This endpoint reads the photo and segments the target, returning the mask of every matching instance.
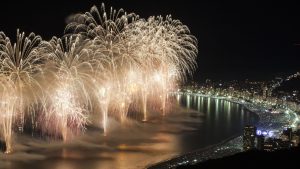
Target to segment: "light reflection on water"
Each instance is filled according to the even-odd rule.
[[[240,105],[223,100],[189,95],[176,95],[175,102],[171,112],[165,117],[152,118],[148,123],[134,123],[127,127],[123,127],[116,124],[111,124],[113,128],[105,138],[100,131],[100,129],[90,130],[83,136],[77,139],[74,143],[64,146],[59,143],[50,143],[58,145],[52,146],[42,143],[28,144],[28,140],[19,138],[18,142],[21,142],[20,146],[28,146],[28,150],[20,150],[11,156],[20,156],[25,162],[19,160],[13,161],[7,160],[3,160],[3,155],[0,155],[0,168],[3,167],[10,169],[29,169],[33,168],[54,169],[106,169],[143,168],[147,165],[152,164],[179,154],[185,153],[214,144],[234,135],[241,133],[242,127],[246,124],[255,122],[257,120],[255,116],[246,110]],[[46,160],[25,160],[31,155],[38,155],[43,156]],[[22,155],[22,153],[28,153],[29,155]]]

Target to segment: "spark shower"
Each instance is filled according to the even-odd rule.
[[[103,3],[99,9],[94,5],[88,12],[73,15],[68,18],[64,36],[60,38],[54,37],[49,41],[42,40],[40,36],[31,33],[27,36],[17,30],[17,38],[14,43],[4,33],[0,32],[0,121],[0,138],[5,141],[7,154],[13,151],[13,134],[16,129],[22,130],[26,124],[38,129],[43,133],[65,141],[71,140],[74,135],[82,133],[91,122],[90,117],[95,114],[99,114],[98,124],[103,128],[104,135],[108,134],[109,118],[114,118],[122,124],[126,124],[128,117],[128,112],[134,112],[142,115],[142,121],[147,121],[148,116],[153,112],[161,112],[162,116],[166,114],[166,104],[168,100],[168,92],[176,88],[177,84],[185,80],[187,76],[191,75],[196,68],[197,40],[190,32],[187,26],[178,20],[172,19],[171,14],[165,17],[159,16],[151,16],[147,19],[141,18],[136,13],[127,13],[123,9],[117,10],[111,8],[107,11]]]

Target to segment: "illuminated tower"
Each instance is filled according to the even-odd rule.
[[[243,138],[243,148],[245,151],[250,150],[255,148],[255,143],[256,131],[256,127],[254,126],[248,125],[244,127]]]

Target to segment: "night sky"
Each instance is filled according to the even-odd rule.
[[[134,12],[145,18],[152,15],[163,15],[172,14],[173,18],[180,20],[189,27],[191,31],[197,38],[199,42],[198,69],[195,73],[194,80],[205,80],[206,78],[230,80],[235,79],[269,79],[280,73],[292,73],[299,70],[300,44],[300,11],[298,5],[284,1],[277,3],[271,1],[263,3],[259,1],[223,2],[211,1],[207,3],[194,0],[186,0],[179,2],[160,0],[150,0],[146,1],[138,0],[114,0],[108,1],[94,0],[73,0],[65,1],[61,0],[56,2],[44,2],[34,3],[29,1],[21,2],[7,2],[1,1],[0,8],[0,31],[4,31],[10,38],[15,38],[16,30],[18,28],[28,33],[33,32],[42,36],[44,40],[49,40],[53,36],[62,36],[66,25],[65,21],[68,16],[75,13],[88,11],[94,4],[100,6],[101,2],[105,2],[107,7],[112,6],[117,9],[122,8],[129,12]]]

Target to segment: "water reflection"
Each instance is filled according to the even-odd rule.
[[[216,115],[216,119],[218,122],[219,116],[219,106],[220,102],[219,104],[219,99],[215,99],[216,103],[215,111]]]
[[[24,148],[15,153],[19,155],[20,160],[9,161],[4,159],[0,154],[0,169],[5,163],[5,168],[12,169],[29,169],[33,168],[52,169],[87,169],[105,169],[109,168],[118,169],[134,169],[143,168],[147,165],[152,164],[179,154],[185,153],[217,143],[232,136],[242,132],[242,127],[248,123],[253,123],[257,120],[255,116],[237,104],[222,100],[209,98],[193,95],[177,95],[173,97],[175,101],[173,111],[163,118],[159,116],[151,119],[146,123],[140,123],[134,122],[129,126],[120,126],[111,119],[113,128],[111,130],[109,134],[105,137],[100,133],[101,129],[88,130],[86,134],[70,145],[63,145],[60,143],[52,143],[49,145],[44,142],[35,142],[30,139],[18,138],[19,146]],[[27,157],[37,155],[42,156],[45,160],[36,160]]]
[[[186,97],[187,105],[186,106],[189,110],[190,108],[191,104],[190,106],[190,101],[191,99],[190,94],[187,94]]]
[[[189,108],[197,110],[205,114],[203,122],[201,126],[196,130],[199,132],[193,134],[185,141],[186,145],[184,145],[186,149],[197,149],[196,144],[206,144],[206,145],[218,142],[225,138],[242,132],[243,126],[247,124],[252,124],[257,121],[257,117],[250,112],[244,109],[244,107],[234,103],[224,100],[219,99],[215,99],[204,97],[198,96],[197,99],[201,101],[195,102],[198,104],[190,105]],[[187,101],[192,102],[194,101],[190,99],[188,95],[183,94],[177,103],[183,106],[187,106]],[[194,138],[199,138],[198,140]]]

